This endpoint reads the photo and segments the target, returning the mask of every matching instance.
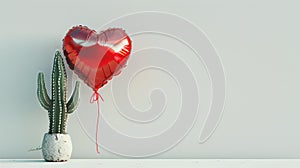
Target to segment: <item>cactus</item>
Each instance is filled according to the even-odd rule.
[[[74,112],[78,105],[79,99],[79,86],[80,82],[76,81],[76,85],[71,97],[67,103],[66,98],[66,90],[67,76],[64,64],[63,59],[60,52],[56,51],[53,65],[52,76],[52,98],[50,99],[47,93],[44,80],[44,75],[41,71],[38,75],[38,81],[37,96],[40,103],[42,107],[48,111],[49,119],[50,122],[49,127],[49,134],[59,133],[66,134],[66,123],[68,114]]]

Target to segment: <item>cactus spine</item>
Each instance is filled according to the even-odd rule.
[[[67,116],[73,112],[74,112],[78,105],[79,99],[79,86],[80,82],[76,81],[76,85],[71,97],[67,103],[66,98],[66,92],[67,76],[63,60],[60,52],[58,50],[55,54],[52,73],[52,98],[50,99],[47,93],[44,80],[44,75],[41,71],[38,75],[38,81],[37,96],[42,107],[46,109],[48,112],[50,124],[49,125],[49,133],[51,134],[55,133],[59,133],[66,134],[66,128]]]

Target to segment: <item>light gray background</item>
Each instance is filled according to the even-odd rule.
[[[41,158],[40,151],[28,152],[28,149],[40,146],[43,134],[48,130],[48,122],[47,113],[40,106],[36,98],[36,76],[38,71],[45,71],[48,83],[49,79],[54,51],[61,48],[61,41],[67,30],[74,25],[83,24],[96,29],[110,20],[132,12],[153,10],[173,13],[188,19],[203,30],[216,48],[223,63],[226,74],[227,83],[226,90],[226,105],[222,121],[211,138],[205,144],[198,144],[198,138],[205,114],[200,115],[194,127],[185,139],[174,148],[153,158],[299,158],[300,153],[299,110],[300,81],[298,77],[300,71],[299,60],[299,40],[300,36],[299,9],[300,4],[296,1],[283,1],[279,2],[254,0],[246,1],[231,0],[227,1],[137,1],[20,1],[1,1],[0,10],[0,19],[1,23],[0,36],[0,44],[1,58],[0,74],[2,79],[0,85],[1,96],[0,125],[0,158]],[[68,130],[72,137],[74,149],[73,158],[123,158],[103,150],[101,157],[96,154],[94,144],[84,133],[79,125],[75,114],[69,117]],[[92,120],[87,127],[93,127],[97,107],[88,103],[91,92],[89,88],[82,83],[81,91],[82,99],[78,111],[80,116],[86,116],[85,121]],[[102,93],[108,99],[102,107],[105,118],[114,124],[113,106],[109,101],[111,93],[109,89],[104,89]],[[141,108],[147,108],[147,98],[139,99],[143,96],[130,87],[134,103]],[[205,92],[209,82],[207,77],[200,75],[198,80],[203,82],[199,85],[200,95],[209,95],[209,89]],[[129,134],[142,134],[148,131],[140,129],[133,131],[115,122],[115,127]],[[202,66],[190,64],[200,74],[205,74]],[[147,129],[154,133],[166,125],[158,125]],[[175,119],[170,108],[169,115],[169,124]],[[172,89],[172,82],[162,81],[162,87],[170,88],[164,85],[169,83]],[[142,81],[144,76],[139,76],[137,82]],[[177,47],[173,47],[174,51],[181,50]],[[143,85],[138,85],[136,89],[140,89]],[[173,111],[177,108],[174,102]],[[166,79],[162,73],[160,78]],[[134,42],[139,43],[137,37]],[[157,74],[152,76],[157,79]],[[204,101],[204,106],[209,103]],[[186,55],[180,55],[184,59]]]

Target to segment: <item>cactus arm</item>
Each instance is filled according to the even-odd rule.
[[[79,92],[80,82],[78,81],[76,81],[75,88],[70,99],[69,100],[67,104],[67,113],[70,114],[74,112],[78,106],[79,102]]]
[[[47,110],[51,109],[50,108],[50,105],[51,101],[47,93],[47,91],[45,85],[44,79],[44,75],[41,71],[38,75],[38,81],[37,96],[40,103],[42,107],[46,109]]]

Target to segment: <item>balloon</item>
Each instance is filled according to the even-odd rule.
[[[125,32],[125,31],[119,28],[111,28],[101,32],[98,35],[95,30],[92,30],[85,26],[78,25],[80,26],[75,26],[68,31],[63,41],[63,49],[67,62],[69,66],[78,76],[82,80],[97,93],[98,89],[105,85],[113,76],[119,74],[122,67],[124,67],[129,57],[132,48],[131,41],[129,37]]]

